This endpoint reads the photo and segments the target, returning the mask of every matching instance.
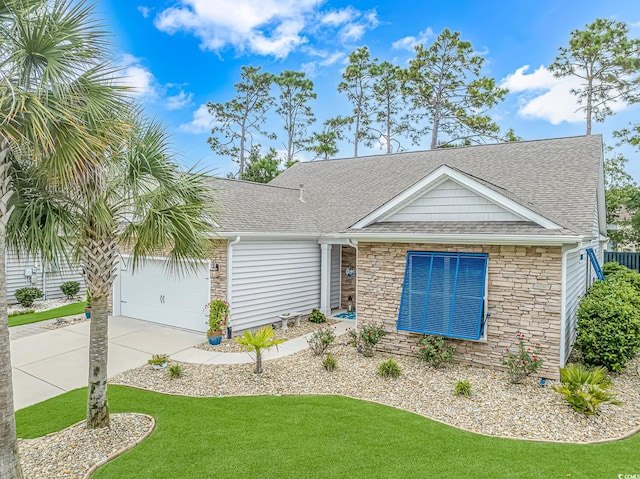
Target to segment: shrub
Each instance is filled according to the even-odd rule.
[[[327,321],[326,317],[319,309],[315,308],[313,308],[311,313],[308,318],[308,321],[315,323],[326,323]]]
[[[230,311],[229,305],[225,300],[212,300],[208,305],[209,312],[208,319],[208,327],[207,336],[213,336],[225,329],[227,325],[227,321]]]
[[[62,292],[70,301],[73,297],[79,293],[80,289],[80,283],[76,281],[68,281],[61,284],[60,288]]]
[[[376,346],[382,337],[383,337],[387,334],[382,327],[365,324],[360,329],[359,333],[349,329],[349,343],[355,346],[358,352],[367,357],[372,357]]]
[[[607,390],[612,386],[607,377],[607,371],[604,367],[588,368],[581,364],[569,364],[566,368],[560,368],[561,386],[554,386],[554,390],[563,395],[571,407],[576,411],[589,415],[599,412],[601,404],[608,403],[614,405],[618,405],[621,403],[615,400],[615,395]]]
[[[167,362],[169,358],[170,357],[166,354],[155,354],[146,362],[151,365],[161,366]]]
[[[626,282],[633,286],[636,290],[640,291],[640,273],[632,270],[615,262],[610,263],[605,263],[603,266],[603,272],[605,275],[606,280],[618,280]]]
[[[401,374],[401,370],[397,362],[393,359],[389,359],[381,363],[378,368],[378,374],[383,377],[388,378],[398,378]]]
[[[441,336],[429,335],[425,335],[418,341],[418,347],[417,358],[429,365],[438,368],[451,360],[454,352],[454,348],[450,346],[445,346],[445,339]]]
[[[517,343],[517,347],[514,351],[506,347],[505,357],[501,363],[506,366],[510,382],[516,384],[521,383],[525,378],[534,373],[542,366],[543,360],[539,357],[541,346],[537,343],[533,348],[529,347],[525,347],[524,341],[525,335],[521,333],[516,334]]]
[[[581,352],[586,364],[593,366],[602,366],[611,371],[622,371],[629,360],[633,359],[640,348],[640,292],[627,282],[620,280],[616,275],[612,278],[594,283],[591,287],[588,294],[580,300],[578,311],[577,333],[575,348]]]
[[[330,344],[334,343],[335,335],[332,327],[324,327],[314,333],[307,341],[311,350],[314,355],[320,355],[324,353]]]
[[[170,379],[176,379],[182,376],[184,370],[182,365],[178,363],[176,363],[169,366],[167,373]]]
[[[337,359],[333,355],[329,353],[324,358],[322,362],[322,367],[323,365],[324,369],[330,372],[335,370],[337,366]]]
[[[456,396],[470,397],[472,393],[472,388],[471,383],[467,380],[460,380],[455,383],[454,392]]]
[[[35,300],[43,297],[43,292],[39,288],[33,287],[27,287],[25,288],[21,288],[16,290],[14,294],[17,300],[22,306],[27,307],[31,306]]]

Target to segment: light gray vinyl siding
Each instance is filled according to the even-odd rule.
[[[566,320],[565,325],[565,358],[561,358],[562,363],[566,362],[566,357],[568,357],[576,337],[577,310],[579,301],[586,291],[586,277],[588,262],[587,254],[584,248],[579,251],[568,255],[566,261],[566,310],[565,316]]]
[[[84,281],[81,275],[79,266],[69,267],[62,258],[58,265],[44,267],[43,269],[41,260],[30,255],[22,254],[18,256],[15,252],[7,250],[6,257],[6,271],[8,303],[12,304],[17,302],[15,298],[14,294],[17,289],[28,287],[36,287],[41,289],[48,299],[60,298],[65,296],[60,289],[61,284],[66,281],[78,281],[81,285],[81,291],[80,296],[81,298],[84,290]],[[24,273],[30,268],[32,275],[30,278]]]
[[[452,180],[447,180],[440,184],[384,220],[390,222],[425,221],[523,221],[520,217]]]
[[[231,276],[231,297],[232,325],[235,332],[277,322],[280,314],[287,312],[300,312],[304,314],[310,313],[312,308],[319,307],[320,301],[320,248],[317,241],[243,241],[233,246]]]
[[[341,279],[341,245],[333,245],[331,252],[331,273],[330,302],[330,306],[332,309],[340,307]]]

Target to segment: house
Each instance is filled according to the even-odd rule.
[[[81,286],[81,295],[84,291],[84,280],[81,273],[81,268],[77,265],[69,265],[62,257],[57,264],[45,264],[38,255],[18,254],[10,249],[6,249],[5,260],[8,305],[16,303],[15,290],[27,287],[36,287],[42,290],[44,299],[65,298],[60,288],[61,284],[67,281],[78,281]]]
[[[213,257],[195,275],[183,279],[162,275],[163,258],[154,258],[135,276],[128,271],[126,254],[121,263],[121,272],[114,286],[114,313],[205,331],[205,305],[212,298],[226,298],[231,303],[233,332],[275,322],[278,314],[289,311],[307,312],[318,306],[326,313],[345,307],[350,296],[357,308],[357,322],[382,325],[387,333],[378,347],[390,352],[410,355],[422,333],[442,334],[451,340],[459,360],[486,366],[499,366],[505,348],[514,344],[516,333],[522,332],[541,345],[545,364],[543,375],[557,377],[557,367],[565,363],[574,341],[578,300],[594,278],[587,256],[588,247],[601,262],[606,236],[602,143],[600,135],[465,147],[355,158],[298,163],[266,185],[223,179],[212,179],[221,213]]]

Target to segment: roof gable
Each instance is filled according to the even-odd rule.
[[[559,225],[522,204],[507,196],[456,169],[443,164],[431,173],[384,204],[351,226],[351,229],[360,229],[377,222],[396,222],[419,221],[423,222],[462,221],[529,221],[547,229],[560,229]]]

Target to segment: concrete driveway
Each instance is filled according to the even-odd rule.
[[[11,351],[15,409],[19,409],[58,395],[70,390],[87,385],[88,367],[89,320],[75,325],[55,330],[34,330],[34,325],[30,325],[31,331],[39,334],[24,335],[18,330],[12,336],[16,338],[11,340]],[[108,372],[109,378],[122,372],[145,364],[152,354],[164,353],[172,355],[185,350],[203,341],[205,337],[204,333],[191,332],[125,317],[114,317],[109,319],[109,351]]]

